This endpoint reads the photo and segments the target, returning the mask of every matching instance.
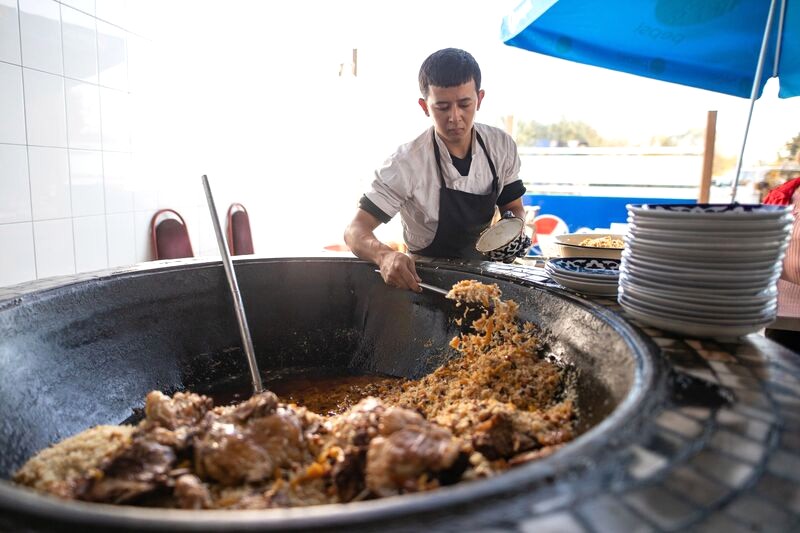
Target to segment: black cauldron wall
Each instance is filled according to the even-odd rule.
[[[0,476],[5,481],[37,450],[94,425],[122,422],[141,406],[148,390],[214,392],[221,388],[247,390],[250,382],[222,266],[219,262],[191,260],[62,279],[54,286],[43,290],[38,283],[20,286],[14,297],[0,301]],[[647,416],[647,393],[661,386],[651,347],[625,323],[600,308],[560,294],[481,274],[476,268],[433,264],[420,267],[420,274],[427,283],[448,287],[462,278],[498,283],[506,297],[519,301],[521,318],[541,324],[546,352],[574,369],[584,434],[555,455],[488,480],[462,484],[433,492],[351,504],[300,509],[256,511],[178,511],[63,502],[0,481],[0,526],[37,529],[215,531],[327,528],[401,530],[417,521],[433,526],[450,516],[494,508],[500,513],[509,494],[537,490],[553,476],[587,468],[593,457],[637,429],[637,421]],[[415,378],[425,375],[454,354],[446,345],[459,330],[452,319],[459,315],[451,301],[430,292],[415,294],[386,287],[372,265],[350,259],[254,259],[236,261],[236,269],[259,365],[266,372],[289,368],[331,368]]]

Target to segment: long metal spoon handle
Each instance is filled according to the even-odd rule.
[[[218,244],[230,290],[232,295],[241,338],[247,358],[252,380],[253,389],[255,394],[261,393],[264,389],[254,352],[252,341],[238,284],[233,266],[223,234],[218,217],[207,176],[203,175],[202,180]]]
[[[418,285],[423,288],[446,296],[448,293],[448,291],[444,289],[425,283],[420,282]]]
[[[446,296],[448,294],[448,290],[422,282],[418,282],[418,285],[423,288]],[[380,273],[380,269],[375,269],[375,273]]]

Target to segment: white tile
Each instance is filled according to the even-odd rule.
[[[152,241],[150,225],[152,217],[157,210],[151,211],[137,211],[134,216],[135,234],[136,263],[154,260],[154,255],[152,251]]]
[[[31,221],[31,203],[28,174],[27,151],[25,146],[4,145],[0,144],[0,223]]]
[[[106,208],[106,213],[121,213],[134,211],[134,195],[131,180],[131,157],[129,153],[103,152],[103,166]]]
[[[98,21],[97,26],[98,58],[99,80],[100,85],[124,91],[128,91],[127,55],[126,44],[127,36],[125,31],[106,23]]]
[[[139,211],[155,211],[158,207],[158,194],[157,185],[150,180],[141,179],[133,180],[134,194],[134,210]],[[141,177],[141,174],[134,173],[133,176]]]
[[[98,65],[97,36],[94,18],[69,7],[61,5],[64,64],[64,75],[70,77],[93,83],[98,83]]]
[[[0,253],[0,286],[8,286],[36,279],[36,269],[32,222],[15,224],[0,224],[0,249],[14,251],[14,253]]]
[[[103,177],[103,164],[101,151],[69,150],[71,195],[72,201],[72,212],[74,217],[78,217],[90,215],[100,215],[105,213],[105,209]]]
[[[29,144],[67,148],[67,137],[64,83],[65,78],[23,68],[25,101],[25,115]]]
[[[101,126],[103,149],[108,150],[125,152],[130,151],[130,120],[129,95],[118,90],[101,88]]]
[[[135,153],[132,155],[131,178],[132,176],[131,184],[134,194],[134,211],[148,211],[153,212],[158,209],[158,197],[159,183],[158,178],[149,167],[149,161],[141,155]]]
[[[211,220],[207,206],[204,208],[198,208],[191,222],[190,233],[197,235],[193,239],[192,243],[195,256],[214,256],[219,257],[220,253],[212,220]],[[224,218],[220,218],[222,225],[224,232]],[[187,227],[190,223],[187,220]]]
[[[95,14],[95,0],[61,0],[61,3],[70,6],[87,14],[94,16]]]
[[[0,61],[4,61],[20,65],[21,61],[19,33],[19,20],[16,0],[0,0]]]
[[[156,76],[156,67],[158,59],[155,55],[153,43],[144,38],[129,34],[127,38],[128,89],[132,93],[143,93],[153,88],[153,80]]]
[[[68,153],[66,149],[28,146],[28,158],[30,170],[30,180],[33,221],[61,218],[67,218],[71,216],[71,201]]]
[[[0,143],[7,143],[26,144],[23,88],[23,79],[21,67],[0,63]]]
[[[125,19],[125,23],[122,25],[128,32],[143,35],[150,35],[154,32],[153,21],[153,7],[146,2],[138,0],[128,0],[126,4]],[[172,4],[172,7],[179,7],[178,4]]]
[[[65,79],[68,143],[70,148],[101,150],[100,102],[99,89],[96,85]]]
[[[135,227],[134,212],[107,215],[108,267],[114,267],[135,264],[136,260]]]
[[[154,131],[153,125],[161,123],[164,119],[165,115],[163,111],[158,111],[157,107],[166,101],[160,96],[140,92],[129,94],[130,140],[131,151],[136,152],[150,154],[160,151],[158,147],[165,146],[165,140],[158,138],[159,133],[169,135],[166,130]],[[181,165],[185,172],[186,167]]]
[[[37,278],[44,278],[75,273],[75,262],[72,223],[72,219],[60,219],[34,222],[34,239],[36,259]]]
[[[76,271],[80,273],[106,268],[108,264],[108,255],[106,233],[106,220],[104,215],[74,218],[73,223],[75,254]]]
[[[96,14],[97,18],[125,28],[127,7],[125,0],[96,0]]]
[[[22,65],[55,74],[63,75],[63,68],[62,47],[60,13],[59,4],[51,0],[19,0],[21,40],[22,46]]]

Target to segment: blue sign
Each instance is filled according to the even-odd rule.
[[[523,198],[523,205],[530,206],[540,206],[539,215],[554,215],[560,218],[567,224],[569,233],[577,232],[580,228],[609,228],[612,222],[621,223],[626,223],[627,215],[626,205],[647,203],[696,204],[696,199],[617,197],[609,197],[562,195],[547,195],[525,194]]]

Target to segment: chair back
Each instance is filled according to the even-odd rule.
[[[163,209],[156,212],[151,219],[152,254],[155,260],[185,258],[194,256],[186,224],[182,216],[176,211],[172,209]]]
[[[234,203],[229,206],[227,217],[227,238],[230,255],[245,255],[254,253],[251,230],[248,213],[244,206],[239,203]]]

